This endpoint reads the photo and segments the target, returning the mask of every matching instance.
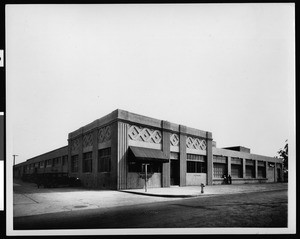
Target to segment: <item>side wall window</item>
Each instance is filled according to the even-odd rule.
[[[98,172],[110,172],[111,170],[111,148],[106,148],[98,151]]]
[[[257,168],[258,172],[257,170],[258,176],[258,178],[266,178],[266,165],[264,161],[258,161],[258,166]]]
[[[88,153],[83,153],[83,172],[92,172],[92,152],[86,152]]]
[[[78,172],[78,155],[73,155],[71,158],[71,172]]]
[[[191,161],[187,161],[187,173],[206,173],[206,163],[202,162]]]
[[[68,155],[66,155],[62,157],[62,165],[66,165],[68,160]]]

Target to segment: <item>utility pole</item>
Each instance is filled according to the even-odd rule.
[[[145,192],[147,192],[147,176],[148,178],[147,173],[147,166],[150,165],[146,163],[141,165],[145,166]]]
[[[19,155],[15,155],[14,153],[13,158],[13,167],[15,164],[15,157]]]

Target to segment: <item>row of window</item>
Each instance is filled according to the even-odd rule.
[[[213,155],[213,162],[216,163],[221,163],[226,164],[228,160],[228,157],[219,155]],[[242,164],[242,158],[235,157],[231,157],[231,164],[238,164],[238,165]],[[246,159],[246,165],[253,166],[255,161],[250,159]],[[264,162],[262,161],[257,161],[258,163],[258,165],[264,166]]]
[[[68,160],[68,156],[66,154],[65,156],[59,157],[38,162],[27,165],[24,166],[23,170],[30,170],[36,168],[41,168],[54,167],[54,166],[62,164],[62,165],[66,165]]]
[[[206,167],[206,163],[204,162],[191,161],[187,161],[187,173],[206,173],[207,171]],[[128,171],[131,172],[145,172],[145,167],[143,163],[139,162],[129,162],[128,167]],[[161,173],[162,171],[162,163],[156,162],[149,162],[147,168],[147,172],[152,173]]]
[[[111,148],[105,148],[107,149],[102,149],[98,151],[98,172],[110,172],[111,170]],[[88,153],[83,153],[82,167],[82,171],[85,172],[92,172],[93,164],[93,156],[92,152],[86,152]],[[73,155],[71,158],[71,172],[78,172],[79,168],[78,166],[79,162],[79,158],[78,155]]]
[[[213,163],[213,174],[214,178],[222,178],[224,174],[227,175],[228,173],[227,168],[227,164],[219,163]],[[231,167],[231,176],[234,178],[242,178],[243,176],[243,169],[242,165],[236,164],[232,164]],[[246,168],[246,178],[255,178],[255,167],[250,165],[246,165],[245,170]],[[257,169],[257,176],[260,178],[265,178],[266,176],[266,170],[265,166],[258,166]]]
[[[206,173],[207,169],[206,160],[206,156],[191,154],[187,154],[187,173]],[[106,148],[98,151],[98,172],[111,172],[111,148]],[[34,168],[41,168],[52,167],[59,164],[66,165],[68,160],[68,156],[67,155],[55,158],[31,164],[24,167],[24,170]],[[227,176],[227,157],[214,155],[213,172],[214,178],[222,178],[225,173]],[[240,158],[232,158],[231,172],[231,176],[237,178],[242,178],[242,167]],[[92,172],[92,168],[93,156],[92,152],[83,153],[82,168],[82,172]],[[255,172],[253,160],[246,160],[246,177],[251,178],[255,178]],[[129,162],[128,172],[144,172],[144,168],[142,163],[136,162]],[[148,167],[148,171],[153,173],[162,171],[162,167],[161,163],[151,162]],[[73,155],[71,158],[71,172],[78,172],[78,161],[79,163],[78,155]],[[258,161],[258,177],[264,178],[266,177],[265,168],[265,162],[262,161]]]

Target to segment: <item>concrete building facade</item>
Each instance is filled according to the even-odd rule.
[[[28,172],[19,168],[40,161],[53,160],[57,158],[58,162],[63,162],[59,158],[65,157],[68,162],[64,169],[72,177],[80,178],[84,187],[104,189],[114,189],[118,190],[144,187],[144,176],[146,166],[149,177],[147,187],[169,187],[173,185],[185,186],[205,184],[209,185],[225,183],[223,175],[231,175],[233,184],[240,183],[277,182],[282,180],[282,160],[270,157],[251,154],[250,149],[240,146],[223,149],[216,148],[216,144],[213,140],[211,132],[196,129],[185,126],[132,113],[118,109],[103,117],[70,133],[68,137],[68,145],[45,155],[36,157],[16,166],[14,170],[17,176],[17,171]],[[51,156],[55,152],[60,156]]]

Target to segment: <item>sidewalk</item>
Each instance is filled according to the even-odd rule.
[[[131,189],[121,190],[124,192],[143,195],[147,196],[168,197],[179,197],[183,198],[192,197],[213,195],[228,194],[246,193],[253,192],[271,191],[278,190],[287,190],[287,183],[270,183],[266,184],[242,184],[220,185],[215,185],[205,186],[201,194],[201,186],[184,186],[186,187],[173,186],[165,188],[148,188],[146,193],[144,189]]]
[[[65,212],[77,210],[96,209],[107,209],[120,206],[127,206],[177,200],[190,197],[200,197],[239,193],[245,193],[263,191],[287,190],[287,184],[285,183],[230,185],[223,185],[205,186],[203,195],[201,192],[201,188],[198,186],[176,187],[162,188],[149,188],[146,193],[144,189],[136,189],[119,191],[111,190],[95,190],[83,188],[56,188],[52,189],[42,188],[37,188],[35,184],[26,183],[19,181],[14,182],[13,203],[13,216],[16,217],[52,213],[61,212]]]

